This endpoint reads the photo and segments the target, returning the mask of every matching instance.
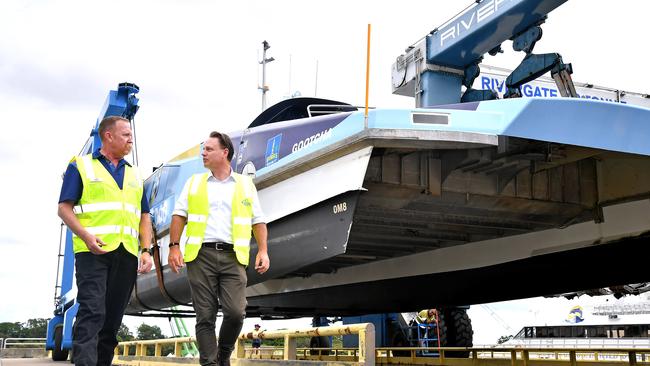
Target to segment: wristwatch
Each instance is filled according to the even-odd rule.
[[[151,252],[151,248],[148,248],[144,247],[146,248],[141,248],[141,252],[140,250],[141,253],[146,253],[144,252],[151,254],[149,255],[153,254]]]

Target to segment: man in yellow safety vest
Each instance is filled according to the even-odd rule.
[[[246,267],[249,263],[249,249],[252,230],[258,246],[258,250],[254,263],[255,268],[259,274],[266,273],[270,263],[267,248],[267,230],[256,189],[251,178],[233,172],[231,166],[234,149],[231,139],[225,134],[213,131],[204,143],[202,152],[203,164],[210,171],[190,176],[176,202],[171,222],[168,264],[176,274],[187,262],[187,273],[191,289],[193,306],[196,313],[196,336],[199,348],[201,365],[230,365],[229,359],[242,326],[246,307],[245,289],[247,282]],[[219,333],[218,346],[215,336],[215,324],[219,302],[222,306],[223,320]],[[186,224],[184,255],[180,251],[181,235]]]
[[[416,317],[416,322],[419,324],[432,324],[436,322],[436,309],[426,309],[419,311]]]
[[[101,121],[98,130],[102,144],[101,148],[88,155],[75,157],[66,170],[59,200],[58,214],[73,234],[73,245],[75,260],[78,310],[74,326],[72,354],[76,365],[103,366],[111,365],[117,340],[116,336],[138,272],[148,272],[152,266],[152,259],[149,252],[151,241],[151,223],[148,204],[143,188],[143,182],[137,169],[123,159],[132,149],[132,134],[129,120],[116,116],[109,116]],[[138,254],[142,251],[139,262]]]
[[[438,318],[437,320],[438,313],[436,309],[424,309],[419,312],[415,318],[415,321],[418,325],[417,329],[420,341],[419,342],[420,347],[430,347],[429,339],[435,337],[435,333],[433,334],[429,334],[433,331],[432,327],[435,325],[437,328],[438,324]],[[438,342],[438,346],[441,344]]]

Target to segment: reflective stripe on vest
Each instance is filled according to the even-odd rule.
[[[74,208],[75,215],[86,230],[107,244],[101,248],[107,251],[115,250],[122,243],[127,251],[136,256],[138,255],[138,233],[141,214],[141,202],[143,191],[143,184],[136,169],[126,165],[124,175],[123,187],[121,190],[114,179],[98,159],[93,159],[91,154],[76,158],[77,167],[83,183],[83,193],[78,203]],[[76,253],[89,251],[82,239],[73,234],[73,248]]]
[[[120,210],[125,210],[134,213],[137,217],[141,217],[141,212],[139,208],[127,203],[123,204],[120,202],[102,202],[104,203],[87,204],[74,206],[73,210],[75,214],[101,211]]]
[[[231,223],[232,233],[231,239],[239,263],[246,266],[249,264],[249,252],[253,218],[252,203],[254,187],[251,179],[236,173],[232,173],[235,180],[235,188],[232,203]],[[190,178],[190,185],[188,197],[188,216],[186,232],[186,241],[184,257],[184,262],[190,262],[196,258],[204,238],[209,210],[207,183],[210,173],[195,174]]]
[[[138,240],[139,236],[138,231],[133,229],[134,228],[119,226],[98,226],[94,227],[90,227],[86,228],[87,231],[95,236],[99,235],[112,234],[119,234],[123,232],[126,236],[127,235],[131,236]],[[76,237],[76,234],[73,233],[73,237]]]

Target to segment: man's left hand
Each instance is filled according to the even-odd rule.
[[[258,252],[256,256],[255,264],[255,268],[258,273],[261,274],[265,273],[269,268],[270,266],[270,261],[267,252]]]
[[[149,252],[145,252],[140,255],[138,270],[138,273],[148,273],[151,269],[153,264],[153,260]]]

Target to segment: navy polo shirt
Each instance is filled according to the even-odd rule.
[[[82,195],[83,189],[83,183],[75,161],[68,165],[64,177],[59,200],[59,203],[69,201],[77,204]],[[104,156],[100,152],[98,149],[92,155],[93,159],[98,159],[114,179],[120,189],[122,189],[125,169],[125,165],[130,165],[125,159],[121,159],[116,167]],[[141,206],[141,213],[150,213],[149,205],[145,192],[143,192]]]

